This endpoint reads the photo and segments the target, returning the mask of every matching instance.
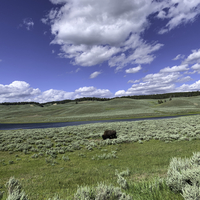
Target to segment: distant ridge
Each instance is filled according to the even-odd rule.
[[[138,99],[162,99],[178,97],[186,97],[199,96],[200,94],[200,92],[198,91],[193,91],[191,92],[183,92],[169,93],[159,94],[143,95],[125,96],[120,97],[108,98],[87,97],[79,98],[73,100],[69,99],[58,101],[53,101],[44,103],[32,102],[6,102],[0,103],[0,105],[25,105],[29,104],[36,105],[42,107],[45,105],[52,105],[56,103],[57,104],[63,104],[71,102],[75,102],[77,103],[83,101],[107,101],[115,99],[123,98]]]

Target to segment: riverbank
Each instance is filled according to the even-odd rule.
[[[186,115],[170,116],[160,117],[142,118],[124,119],[103,120],[93,121],[85,121],[67,122],[63,122],[45,123],[23,123],[25,124],[16,123],[10,124],[6,123],[2,124],[0,122],[0,130],[7,130],[24,129],[35,129],[52,128],[56,128],[70,126],[75,126],[88,124],[99,123],[117,122],[121,122],[128,121],[126,122],[135,121],[152,120],[169,119],[186,116],[184,117],[198,115],[200,114],[193,114],[191,115]]]

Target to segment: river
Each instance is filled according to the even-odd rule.
[[[193,116],[191,115],[181,115],[179,116],[172,116],[162,117],[146,118],[128,119],[109,120],[89,121],[85,121],[69,122],[65,122],[47,123],[33,123],[15,124],[4,124],[0,123],[0,130],[7,130],[24,129],[37,129],[50,128],[54,128],[70,126],[74,126],[86,124],[97,123],[111,122],[128,121],[134,121],[149,120],[153,120],[166,119],[175,118],[183,116]],[[198,114],[192,114],[195,115],[200,115]]]

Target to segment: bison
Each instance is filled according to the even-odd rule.
[[[104,134],[102,136],[103,140],[110,138],[109,139],[117,138],[116,133],[116,131],[112,130],[105,130]]]

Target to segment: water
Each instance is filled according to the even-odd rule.
[[[23,129],[35,129],[52,128],[63,127],[70,126],[74,126],[87,124],[96,123],[112,122],[127,121],[133,121],[150,120],[167,119],[180,117],[183,116],[191,116],[189,115],[181,115],[179,116],[174,116],[162,117],[146,118],[128,119],[111,120],[107,120],[91,121],[86,121],[70,122],[66,122],[48,123],[33,123],[15,124],[1,124],[0,122],[0,130],[6,130]],[[197,115],[199,114],[195,114],[193,115]]]

